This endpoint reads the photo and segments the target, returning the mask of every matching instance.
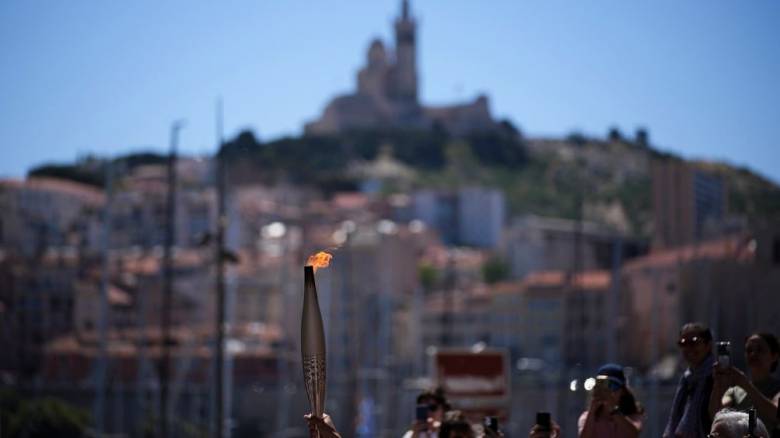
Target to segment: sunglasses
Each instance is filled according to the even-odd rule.
[[[699,336],[692,336],[690,337],[683,337],[679,339],[677,343],[679,347],[691,346],[704,342],[703,338]]]
[[[437,410],[439,407],[439,405],[435,403],[429,403],[427,404],[428,410],[432,412]]]
[[[624,386],[619,383],[613,380],[608,379],[608,376],[601,376],[597,376],[596,384],[597,385],[593,387],[596,388],[600,385],[605,385],[601,388],[606,387],[611,393],[620,390]]]

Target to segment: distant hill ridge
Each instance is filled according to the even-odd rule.
[[[498,130],[453,137],[443,130],[390,129],[386,130],[358,130],[333,135],[288,137],[262,142],[250,131],[245,131],[226,143],[221,152],[228,164],[230,185],[256,183],[272,184],[280,182],[317,186],[327,193],[358,189],[358,176],[348,171],[355,162],[370,162],[378,157],[381,150],[391,151],[393,159],[414,170],[410,188],[450,188],[462,185],[483,185],[501,188],[506,194],[510,211],[514,214],[529,213],[574,219],[581,210],[587,219],[615,226],[637,236],[648,236],[652,215],[650,167],[654,160],[684,160],[671,154],[660,152],[646,144],[646,135],[636,140],[627,140],[612,132],[608,139],[595,139],[576,134],[560,139],[528,139],[508,121],[503,121]],[[737,168],[725,163],[687,162],[691,165],[722,176],[729,190],[729,213],[752,218],[780,215],[780,186],[744,168]],[[30,170],[28,175],[56,177],[98,186],[103,184],[105,160],[90,158],[73,164],[40,166]],[[166,156],[152,153],[139,153],[116,158],[127,169],[144,164],[163,164]],[[388,193],[398,188],[386,187]]]

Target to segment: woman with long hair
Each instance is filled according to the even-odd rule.
[[[580,415],[578,423],[579,438],[637,438],[641,430],[643,409],[638,403],[632,391],[627,385],[625,376],[622,366],[615,364],[606,364],[599,369],[596,384],[592,390],[589,408]]]
[[[709,404],[709,409],[712,416],[719,410],[724,407],[746,412],[752,406],[756,409],[757,415],[770,429],[777,423],[776,415],[778,402],[780,398],[780,380],[772,375],[777,369],[780,358],[780,344],[776,336],[770,333],[754,333],[745,340],[745,357],[749,372],[749,378],[740,370],[732,366],[724,367],[716,362],[713,366],[714,385]]]

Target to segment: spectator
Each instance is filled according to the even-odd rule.
[[[558,424],[554,422],[551,422],[551,430],[545,430],[537,424],[532,427],[529,433],[529,438],[560,438],[561,434],[561,430]]]
[[[721,369],[716,362],[714,369],[714,385],[712,394],[710,398],[710,412],[713,416],[722,406],[742,411],[746,411],[752,407],[756,409],[757,415],[769,429],[776,425],[776,419],[777,405],[780,398],[780,380],[771,375],[777,368],[780,355],[780,346],[776,337],[769,333],[757,333],[748,337],[745,344],[745,356],[749,371],[750,379],[736,367]]]
[[[712,352],[712,335],[708,327],[700,323],[687,323],[681,329],[678,344],[684,359],[688,366],[680,380],[674,398],[670,415],[663,436],[665,438],[706,438],[710,427],[711,419],[708,408],[713,385],[712,366],[715,361]]]
[[[460,411],[450,411],[446,413],[444,421],[441,424],[438,435],[439,438],[475,438],[476,436],[471,425]]]
[[[505,436],[498,426],[497,417],[485,417],[481,429],[481,434],[477,435],[481,438],[501,438]],[[492,419],[496,419],[495,430],[492,428],[493,424]]]
[[[605,364],[598,371],[597,383],[591,394],[591,401],[588,409],[581,414],[578,423],[579,438],[638,438],[642,425],[642,409],[638,404],[632,391],[627,385],[625,376],[622,366],[615,364]]]
[[[713,438],[742,438],[748,436],[749,429],[748,426],[749,417],[747,413],[735,411],[729,409],[725,409],[718,412],[715,416],[712,424],[712,428],[708,437]],[[753,437],[760,438],[769,438],[769,435],[762,421],[757,419]]]
[[[418,405],[429,405],[429,415],[427,421],[419,421],[416,419],[409,430],[403,435],[403,438],[432,438],[437,436],[445,412],[450,408],[441,390],[425,391],[418,395],[417,400]]]

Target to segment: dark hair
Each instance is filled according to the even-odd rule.
[[[464,432],[472,436],[474,436],[472,427],[463,414],[459,411],[450,411],[446,413],[445,419],[440,426],[438,437],[441,438],[449,438],[450,432]]]
[[[618,408],[621,413],[626,416],[636,414],[641,414],[644,412],[644,408],[636,401],[636,398],[632,390],[628,387],[624,385],[623,390],[618,403]]]
[[[697,332],[700,337],[706,342],[711,342],[713,337],[712,333],[708,327],[704,324],[699,322],[690,322],[685,324],[684,324],[680,330],[680,335],[687,330],[692,330]]]
[[[780,355],[780,343],[775,335],[771,333],[767,332],[759,332],[753,334],[746,339],[746,341],[751,337],[756,336],[760,337],[768,346],[771,353]],[[774,361],[771,366],[770,371],[775,372],[778,367],[779,358]]]
[[[445,397],[442,390],[437,389],[435,390],[428,390],[424,391],[418,395],[416,400],[417,404],[423,404],[430,401],[438,407],[442,407],[446,411],[450,409],[450,406]]]

